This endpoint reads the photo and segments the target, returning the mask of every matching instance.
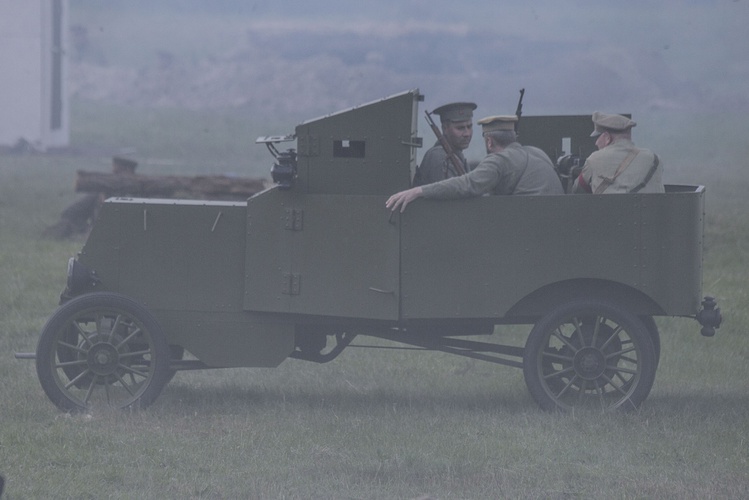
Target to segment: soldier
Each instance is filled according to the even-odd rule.
[[[468,165],[462,151],[468,148],[472,138],[473,130],[473,111],[478,106],[474,103],[464,102],[459,102],[442,105],[432,112],[440,116],[442,134],[462,163],[465,171],[469,171]],[[412,184],[414,186],[424,185],[460,175],[456,170],[438,140],[424,155],[421,164],[417,167]]]
[[[665,191],[662,179],[662,165],[657,155],[646,149],[637,148],[631,139],[631,130],[637,123],[621,115],[596,112],[591,116],[595,128],[590,137],[597,137],[596,144],[599,150],[589,156],[573,186],[572,193],[579,193],[656,193]]]
[[[487,155],[473,170],[461,176],[444,180],[436,183],[412,188],[392,195],[386,202],[386,207],[394,211],[399,208],[403,213],[408,203],[420,197],[431,199],[451,199],[492,194],[504,195],[515,194],[523,195],[564,194],[561,183],[548,156],[540,149],[530,146],[523,146],[516,142],[517,137],[513,127],[518,117],[514,115],[490,116],[477,122],[482,125],[482,134],[486,145]]]
[[[90,230],[100,207],[109,194],[106,193],[91,193],[85,195],[65,209],[61,214],[60,221],[44,230],[43,235],[57,239],[63,239],[80,234],[85,234]],[[115,155],[112,159],[112,173],[118,175],[131,176],[135,174],[135,170],[138,165],[136,161]]]
[[[135,174],[135,170],[138,165],[137,161],[127,158],[119,156],[114,156],[112,159],[112,173],[118,175],[127,175],[131,176]]]

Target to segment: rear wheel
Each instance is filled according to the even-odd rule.
[[[660,337],[659,331],[654,319],[652,316],[639,316],[640,319],[645,327],[648,329],[653,346],[655,351],[656,359],[656,366],[659,364],[661,348]]]
[[[588,408],[605,411],[615,409],[629,410],[638,407],[650,392],[655,376],[657,358],[649,330],[638,317],[609,302],[593,300],[575,300],[559,307],[540,319],[533,328],[526,343],[523,363],[525,380],[530,393],[544,410]]]
[[[62,410],[69,411],[89,409],[99,406],[126,408],[147,406],[153,402],[172,375],[169,369],[170,349],[157,321],[144,307],[127,297],[115,293],[101,292],[79,296],[67,302],[56,311],[44,327],[37,346],[36,369],[42,387],[50,400]]]

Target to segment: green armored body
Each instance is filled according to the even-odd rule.
[[[522,368],[529,390],[542,408],[633,409],[647,397],[654,379],[661,344],[653,316],[697,317],[710,335],[721,321],[714,302],[701,296],[704,187],[668,186],[665,193],[610,196],[488,196],[452,201],[417,200],[403,215],[385,209],[387,196],[409,187],[422,141],[417,132],[419,92],[414,90],[299,124],[292,136],[261,138],[278,159],[272,173],[277,185],[241,203],[110,198],[104,205],[84,248],[68,265],[68,282],[59,307],[42,331],[35,356],[40,383],[51,400],[65,411],[103,404],[124,407],[152,403],[177,369],[274,366],[290,358],[315,362],[330,362],[358,336],[368,336]],[[525,143],[539,147],[553,158],[561,155],[564,142],[585,156],[592,150],[586,117],[524,117],[519,127]],[[525,348],[483,341],[476,335],[500,335],[505,324],[532,324]],[[279,152],[275,146],[295,140],[295,147]]]

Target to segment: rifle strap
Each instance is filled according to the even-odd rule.
[[[612,178],[603,177],[602,175],[603,181],[598,186],[594,192],[594,194],[600,194],[610,187],[616,179],[632,162],[639,152],[640,151],[636,149],[632,149],[622,162],[617,168]]]
[[[639,192],[643,188],[644,188],[651,179],[655,172],[659,164],[659,157],[656,155],[654,155],[655,158],[653,163],[643,181],[630,191],[630,193],[635,193]]]
[[[526,161],[524,166],[518,178],[509,194],[514,194],[520,182],[528,167],[529,161],[529,154],[527,150],[524,150],[524,151],[526,155]]]

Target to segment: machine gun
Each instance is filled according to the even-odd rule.
[[[463,163],[454,151],[449,143],[434,122],[429,112],[425,110],[426,119],[438,140],[438,141],[446,153],[448,158],[449,159],[458,175],[462,175],[466,173]]]
[[[554,165],[555,170],[561,181],[565,193],[571,193],[572,187],[575,181],[581,173],[584,162],[579,155],[571,154],[566,154],[559,157]]]
[[[291,149],[281,152],[275,147],[276,143],[291,141],[297,139],[294,134],[282,136],[263,136],[257,138],[256,143],[263,143],[274,157],[276,161],[271,169],[272,180],[278,185],[280,190],[287,190],[292,188],[295,182],[297,175],[297,155],[295,150]]]

